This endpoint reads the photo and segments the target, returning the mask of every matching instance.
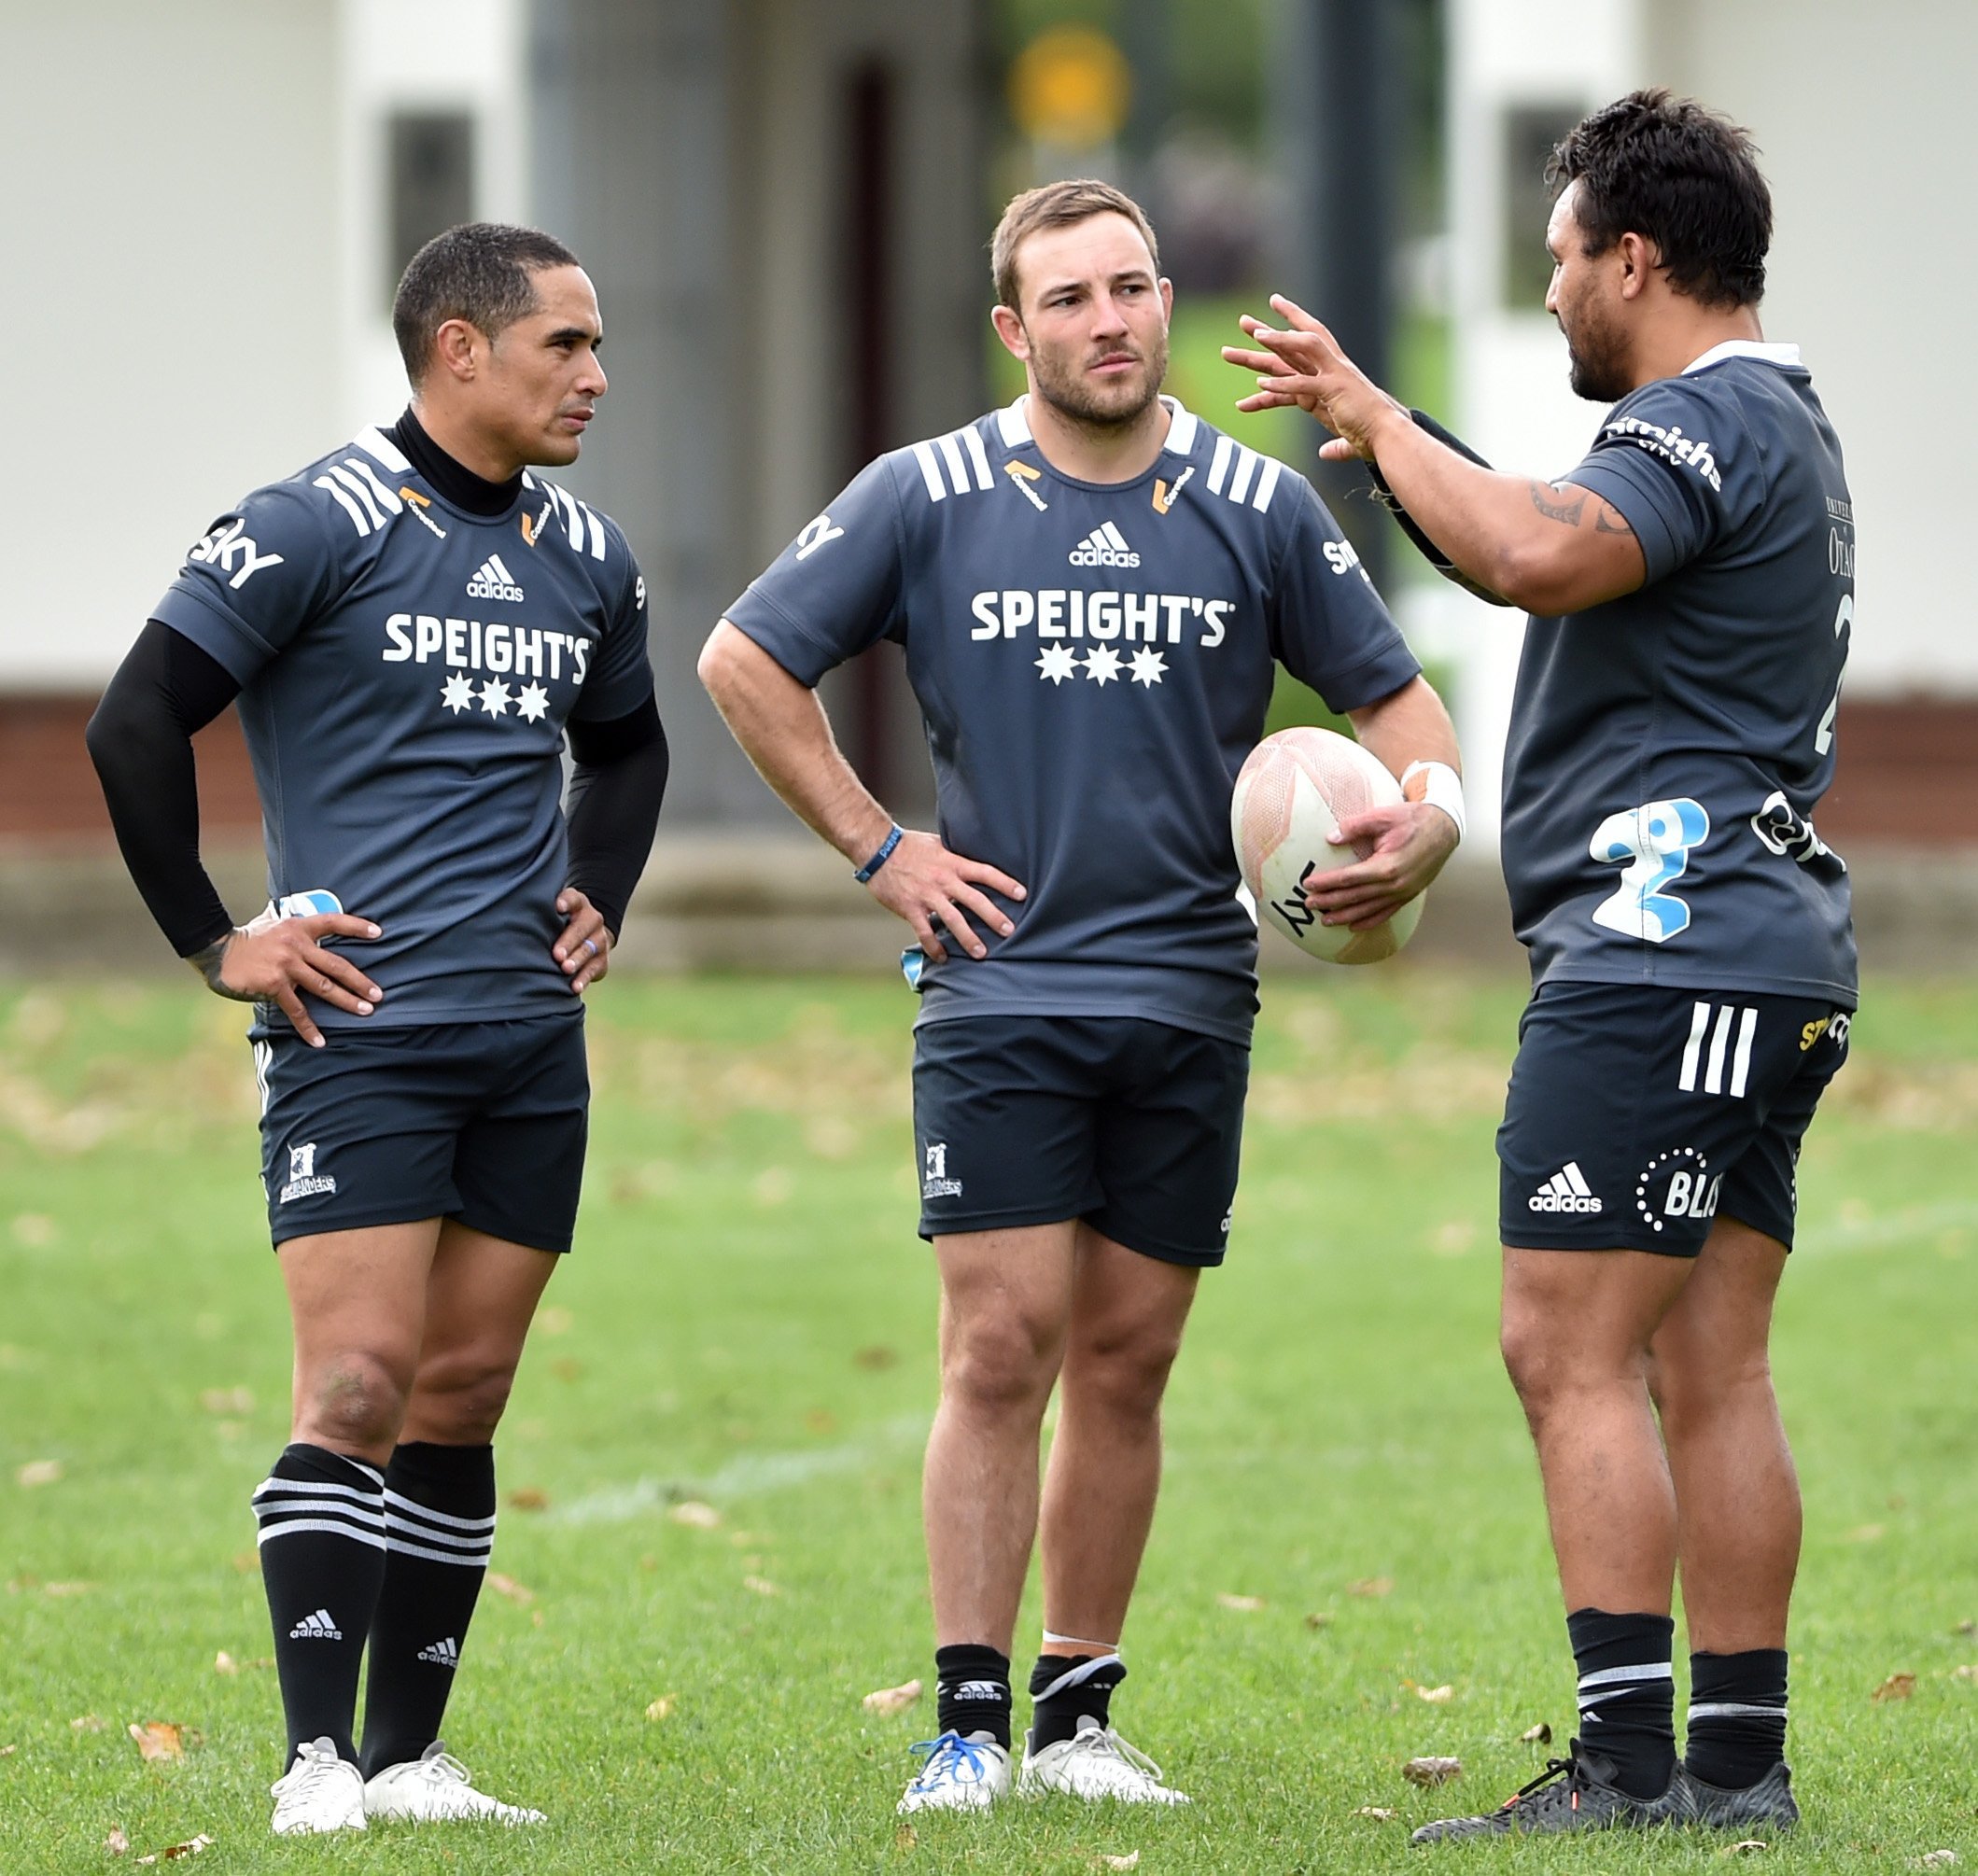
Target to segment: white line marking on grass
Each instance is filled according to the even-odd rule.
[[[925,1441],[930,1422],[923,1415],[907,1415],[887,1421],[865,1438],[825,1447],[738,1456],[704,1478],[662,1478],[646,1477],[628,1484],[601,1488],[548,1513],[544,1522],[582,1525],[625,1522],[665,1507],[683,1497],[698,1498],[716,1505],[799,1486],[819,1478],[855,1473]]]
[[[1838,1222],[1798,1235],[1794,1255],[1881,1250],[1905,1244],[1934,1233],[1967,1227],[1978,1227],[1978,1204],[1963,1200],[1853,1223]]]

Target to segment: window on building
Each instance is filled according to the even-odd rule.
[[[411,257],[431,237],[473,217],[473,119],[467,111],[423,110],[394,113],[388,120],[386,226],[389,244],[386,277],[386,303]]]
[[[1545,170],[1553,148],[1585,114],[1585,106],[1576,102],[1514,105],[1505,112],[1503,146],[1503,302],[1508,310],[1541,313],[1552,269],[1544,245],[1553,193],[1545,181]]]

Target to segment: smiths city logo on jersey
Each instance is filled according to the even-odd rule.
[[[1606,423],[1602,432],[1603,437],[1633,441],[1638,446],[1675,464],[1695,469],[1713,490],[1721,493],[1722,478],[1709,441],[1685,436],[1680,425],[1663,427],[1635,416],[1625,416]]]
[[[316,1170],[318,1147],[315,1141],[288,1148],[289,1162],[288,1178],[279,1193],[278,1203],[285,1205],[296,1199],[315,1196],[333,1196],[338,1189],[334,1177],[320,1174]]]
[[[1137,567],[1141,563],[1141,555],[1132,550],[1117,526],[1109,520],[1094,530],[1068,554],[1069,564],[1079,567]]]
[[[468,582],[465,589],[468,596],[519,605],[525,598],[524,592],[498,554],[490,554]]]

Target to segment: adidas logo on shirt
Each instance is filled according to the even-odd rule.
[[[1565,1212],[1597,1214],[1603,1211],[1603,1201],[1592,1192],[1576,1162],[1568,1162],[1560,1172],[1552,1176],[1528,1201],[1528,1208],[1536,1212]]]
[[[344,1637],[327,1609],[320,1609],[305,1617],[290,1631],[290,1639],[317,1639],[340,1641]]]
[[[457,1667],[459,1660],[458,1649],[455,1638],[449,1636],[420,1650],[416,1657],[417,1660],[454,1668]]]
[[[469,596],[514,604],[522,603],[526,595],[498,554],[491,554],[467,583],[466,592]]]
[[[1141,564],[1141,556],[1131,549],[1116,525],[1109,521],[1094,530],[1071,552],[1068,557],[1070,565],[1084,567],[1135,567]]]

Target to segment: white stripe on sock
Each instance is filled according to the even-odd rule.
[[[1664,1661],[1660,1663],[1646,1663],[1594,1671],[1581,1676],[1578,1686],[1581,1693],[1592,1687],[1614,1686],[1625,1682],[1649,1683],[1674,1679],[1672,1663]]]

